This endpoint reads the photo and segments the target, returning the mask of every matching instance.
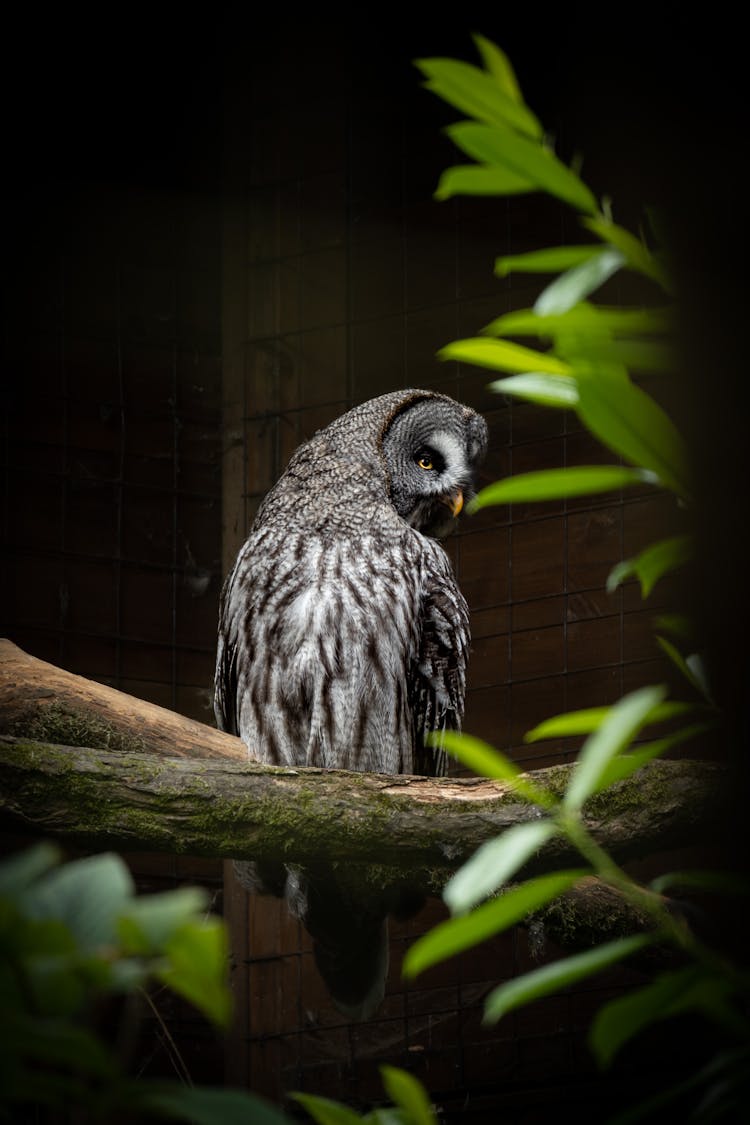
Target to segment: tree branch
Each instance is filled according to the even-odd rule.
[[[335,863],[338,880],[381,887],[401,884],[439,895],[448,877],[483,843],[511,826],[538,818],[540,813],[505,784],[481,778],[432,778],[370,774],[315,768],[280,768],[252,762],[241,740],[30,657],[8,642],[0,640],[0,781],[0,808],[13,827],[55,836],[94,849],[142,850],[302,864]],[[721,830],[724,805],[724,770],[713,762],[657,761],[587,802],[585,817],[588,829],[620,862],[691,844]],[[551,935],[568,944],[589,939],[571,934],[571,917],[598,932],[614,925],[637,928],[638,923],[595,886],[581,888],[570,913],[544,919]],[[556,839],[539,852],[521,873],[525,876],[581,862],[564,840]],[[533,772],[535,780],[561,795],[573,766],[563,765]]]
[[[248,756],[246,748],[238,738],[107,686],[73,674],[29,655],[7,640],[0,638],[0,732],[58,744],[199,759],[225,759],[245,762]]]
[[[19,824],[90,846],[300,863],[339,862],[365,869],[376,866],[434,891],[482,843],[514,825],[539,817],[538,810],[515,795],[509,786],[483,779],[443,779],[369,774],[314,768],[288,769],[257,764],[165,758],[149,754],[60,746],[2,735],[0,739],[0,806]],[[596,838],[620,860],[688,843],[719,821],[722,769],[707,763],[658,761],[588,803],[586,821]],[[527,869],[546,870],[577,861],[563,841],[552,841]],[[539,782],[561,793],[572,766],[561,766],[534,772]]]
[[[332,862],[351,867],[356,880],[407,880],[439,893],[447,877],[482,843],[515,824],[538,818],[540,812],[503,784],[480,778],[455,779],[366,774],[315,768],[280,768],[253,763],[240,739],[28,656],[8,641],[0,642],[0,806],[17,824],[95,848],[104,847],[298,863]],[[587,828],[621,861],[688,844],[721,822],[723,770],[714,764],[688,761],[655,761],[631,778],[595,797],[587,804]],[[555,840],[541,851],[526,871],[546,870],[579,860],[563,840]],[[534,772],[540,783],[562,794],[572,767],[564,765]]]

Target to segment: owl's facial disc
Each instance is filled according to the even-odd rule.
[[[425,481],[425,491],[430,497],[437,488],[435,497],[438,502],[448,509],[452,518],[457,518],[464,505],[464,484],[455,470],[466,460],[466,454],[452,435],[444,432],[437,432],[430,435],[430,443],[415,455],[416,465],[426,473],[432,474],[432,478],[429,482]],[[456,481],[455,488],[449,488],[453,477]]]
[[[444,430],[438,430],[429,434],[424,449],[419,450],[415,458],[416,465],[424,474],[418,482],[417,502],[409,514],[405,516],[408,522],[426,534],[441,537],[449,533],[464,505],[464,490],[470,487],[472,475],[464,445],[452,434]]]
[[[433,409],[433,404],[425,403],[397,418],[384,440],[384,451],[389,470],[392,503],[403,519],[422,533],[435,537],[442,537],[450,533],[466,499],[472,495],[474,470],[469,449],[470,441],[461,417],[460,424],[453,411],[448,418],[440,407]]]

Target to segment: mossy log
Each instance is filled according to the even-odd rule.
[[[604,883],[595,876],[585,876],[564,895],[541,908],[525,921],[530,933],[531,954],[538,958],[544,957],[548,938],[568,953],[582,952],[599,944],[651,929],[653,923],[644,912],[636,908],[616,889]],[[659,943],[636,953],[630,962],[646,971],[678,965],[681,956],[673,947]]]
[[[0,807],[16,824],[90,846],[300,863],[323,861],[356,866],[358,879],[366,868],[395,870],[433,890],[482,843],[513,825],[539,817],[540,812],[503,783],[479,778],[434,778],[370,774],[315,768],[279,768],[253,762],[239,739],[28,656],[9,642],[0,640]],[[586,822],[599,841],[620,861],[686,845],[720,825],[723,800],[723,770],[715,764],[690,761],[654,761],[632,777],[587,802]],[[563,840],[548,844],[529,866],[529,870],[547,870],[576,860]],[[534,772],[537,781],[562,794],[572,766],[564,765]]]
[[[45,742],[126,752],[144,752],[173,757],[247,761],[247,750],[239,739],[146,701],[138,699],[110,687],[71,673],[27,654],[7,639],[0,638],[0,733],[28,737]]]
[[[339,879],[379,886],[402,883],[438,895],[450,874],[484,842],[512,826],[537,818],[541,813],[505,784],[481,778],[432,778],[355,773],[315,768],[280,768],[253,763],[239,739],[27,656],[8,641],[0,641],[0,807],[9,825],[94,849],[148,850],[226,858],[283,861],[290,864],[333,863]],[[587,802],[585,821],[598,840],[620,861],[686,846],[720,830],[724,805],[724,770],[715,764],[691,761],[653,761],[632,777]],[[607,932],[617,914],[617,929],[638,928],[639,921],[593,886],[580,889],[572,911],[586,930]],[[543,848],[522,872],[528,875],[580,862],[561,839]],[[543,919],[548,933],[564,945],[588,940],[572,931],[570,910],[559,927],[554,916]],[[572,767],[564,765],[534,772],[538,782],[562,794]]]
[[[167,758],[158,755],[56,745],[18,737],[0,736],[0,807],[19,825],[89,846],[299,863],[332,862],[376,879],[376,868],[432,891],[482,843],[514,825],[537,818],[540,813],[504,784],[483,779],[446,779],[370,774],[315,768],[279,768],[253,763]],[[708,763],[656,761],[587,804],[585,820],[597,839],[621,860],[684,845],[717,825],[720,815],[722,769]],[[547,870],[577,861],[564,841],[558,839],[543,848],[527,870]],[[561,793],[572,767],[561,766],[534,772],[536,780]]]

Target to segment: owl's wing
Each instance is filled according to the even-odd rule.
[[[217,650],[217,658],[214,687],[214,711],[218,728],[233,735],[238,735],[236,699],[237,693],[237,641],[236,630],[225,611],[229,582],[227,582],[222,592],[220,603],[219,628]]]
[[[430,568],[424,587],[422,610],[422,629],[419,655],[412,667],[410,690],[415,729],[414,750],[414,772],[420,774],[440,776],[446,772],[447,758],[444,751],[424,744],[425,736],[432,732],[460,729],[463,717],[466,675],[470,638],[468,606],[458,588],[448,560],[441,548],[435,546],[435,560],[439,564]]]

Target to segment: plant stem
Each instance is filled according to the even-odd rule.
[[[653,921],[656,934],[662,939],[675,946],[709,971],[723,976],[730,975],[736,986],[740,984],[738,972],[731,964],[704,945],[693,933],[682,915],[671,912],[664,897],[639,883],[624,871],[596,841],[583,824],[579,814],[559,814],[558,821],[561,830],[589,864],[602,881],[621,893],[635,909],[645,914]]]

